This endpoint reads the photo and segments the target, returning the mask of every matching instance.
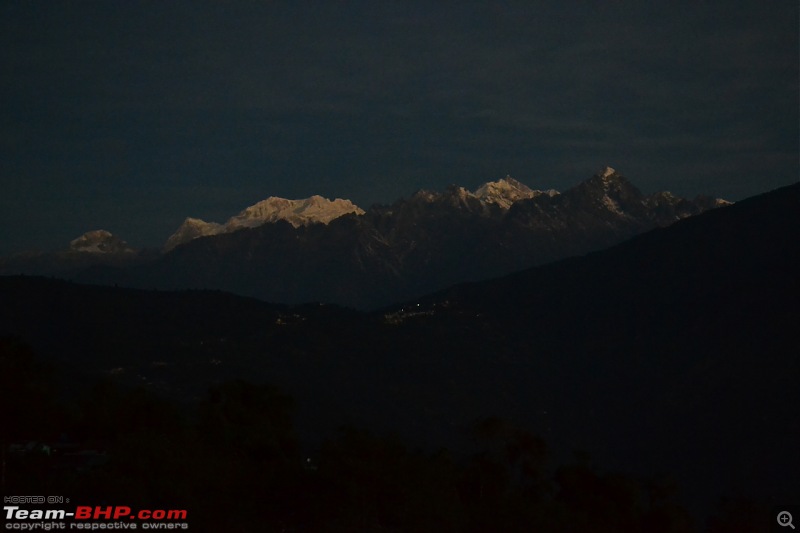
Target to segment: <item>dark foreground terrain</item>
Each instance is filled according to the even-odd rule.
[[[4,494],[62,493],[100,504],[189,509],[191,529],[213,531],[760,531],[772,527],[771,505],[799,502],[800,396],[800,304],[800,187],[794,185],[649,232],[613,248],[485,282],[463,285],[369,315],[326,305],[278,306],[217,292],[159,292],[83,286],[46,278],[0,277],[0,333],[2,341],[3,448],[8,458]]]

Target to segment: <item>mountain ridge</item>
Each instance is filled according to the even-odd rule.
[[[272,196],[248,207],[232,217],[224,224],[189,218],[169,237],[164,247],[165,252],[196,238],[232,232],[244,228],[251,228],[281,220],[289,222],[294,227],[317,223],[327,224],[332,220],[349,213],[364,214],[363,210],[350,201],[338,198],[330,200],[317,195],[303,199],[291,200]]]
[[[252,228],[282,220],[286,221],[296,228],[300,226],[318,223],[328,224],[335,219],[348,214],[362,215],[367,212],[347,199],[329,200],[318,195],[313,195],[307,198],[292,200],[279,197],[270,197],[246,208],[223,224],[188,217],[184,222],[168,239],[164,247],[164,251],[169,251],[178,246],[196,238],[232,232],[244,228]],[[445,194],[422,189],[412,194],[411,199],[433,203],[445,197],[449,198],[452,206],[472,202],[476,198],[487,210],[491,204],[506,211],[515,201],[543,194],[553,195],[559,193],[555,190],[543,191],[534,190],[508,176],[495,181],[486,182],[473,191],[454,185],[447,188]]]
[[[65,275],[77,281],[168,289],[197,288],[220,289],[267,300],[289,303],[320,301],[369,310],[435,291],[458,282],[484,279],[613,245],[632,236],[714,208],[720,202],[709,199],[682,199],[665,192],[646,196],[615,170],[607,166],[592,177],[563,192],[534,190],[509,177],[481,185],[473,191],[453,185],[440,192],[422,190],[388,205],[376,205],[364,211],[345,199],[328,200],[318,196],[302,200],[286,200],[273,197],[247,208],[223,225],[189,217],[167,242],[166,251],[146,256],[117,254],[114,263],[108,259],[93,265],[87,255],[79,267],[71,254],[56,256],[48,273],[46,257],[0,261],[0,273],[26,272],[26,265],[36,264],[28,273]],[[71,267],[58,269],[59,261]]]

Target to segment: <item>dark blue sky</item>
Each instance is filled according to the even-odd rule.
[[[509,174],[535,188],[569,188],[606,163],[617,168],[645,192],[667,189],[684,196],[705,193],[737,200],[798,180],[798,3],[794,0],[617,2],[278,2],[130,1],[119,2],[4,1],[0,6],[0,219],[0,253],[59,248],[88,229],[108,229],[136,246],[161,245],[187,215],[221,222],[248,205],[272,195],[296,198],[317,194],[350,199],[365,208],[374,203],[388,203],[422,188],[438,190],[453,182],[470,188]]]

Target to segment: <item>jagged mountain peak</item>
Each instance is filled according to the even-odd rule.
[[[454,207],[465,207],[476,210],[484,214],[490,213],[489,207],[494,206],[506,211],[517,201],[536,197],[542,195],[554,196],[560,194],[554,190],[545,191],[533,190],[510,176],[497,180],[484,183],[473,191],[457,185],[450,185],[442,192],[435,192],[424,189],[416,191],[409,199],[414,203],[448,205]]]
[[[510,190],[515,191],[521,191],[527,193],[534,192],[529,187],[523,184],[509,175],[496,181],[486,182],[474,191],[475,196],[480,196],[484,195],[491,190],[502,190],[506,191]]]
[[[222,225],[217,223],[205,221],[197,218],[187,217],[182,224],[168,239],[164,246],[164,251],[166,252],[171,250],[180,244],[184,243],[199,237],[214,235],[221,233],[224,229]]]
[[[416,199],[423,200],[427,201],[433,199],[437,194],[433,191],[426,189],[417,189],[410,195],[410,199]],[[403,201],[402,199],[399,201]]]
[[[607,166],[595,173],[592,177],[575,187],[588,191],[593,191],[593,195],[602,192],[610,194],[621,194],[630,195],[638,197],[643,196],[641,192],[621,173],[611,167]]]
[[[308,198],[292,200],[278,197],[270,197],[249,207],[230,219],[225,225],[227,229],[231,230],[243,227],[252,227],[259,226],[265,223],[284,220],[296,227],[316,223],[327,223],[336,218],[350,213],[363,214],[363,210],[349,200],[338,198],[331,200],[318,195],[314,195]]]
[[[596,173],[590,178],[576,186],[573,190],[577,190],[592,195],[609,196],[615,198],[622,196],[629,198],[644,198],[644,194],[619,172],[610,167],[606,167]]]
[[[596,172],[587,182],[600,183],[607,187],[610,186],[618,186],[622,184],[630,185],[630,183],[623,174],[610,166],[607,166]]]
[[[100,229],[87,232],[70,242],[69,251],[78,252],[102,254],[127,253],[133,253],[136,251],[128,245],[125,241],[115,236],[108,231]]]
[[[600,170],[596,175],[600,177],[601,178],[607,179],[615,175],[618,175],[617,171],[613,168],[609,166],[606,166]]]
[[[451,203],[454,198],[457,202],[458,199],[474,198],[474,195],[463,187],[451,183],[443,192],[438,192],[425,189],[421,189],[414,192],[409,199],[412,203],[422,203],[426,204],[443,203]]]
[[[337,198],[330,200],[319,195],[314,195],[304,199],[289,199],[271,196],[246,208],[222,224],[189,217],[169,238],[163,248],[166,252],[179,245],[200,237],[232,232],[240,229],[257,227],[267,223],[283,220],[296,227],[317,223],[327,224],[334,219],[350,213],[365,214],[363,210],[349,200]]]
[[[447,193],[451,196],[456,197],[460,199],[474,198],[475,196],[472,192],[461,186],[451,184],[447,189]]]
[[[517,201],[523,199],[532,198],[542,193],[539,191],[535,191],[510,176],[506,177],[496,181],[485,183],[475,190],[473,194],[485,204],[494,204],[504,209],[509,209],[512,204]]]

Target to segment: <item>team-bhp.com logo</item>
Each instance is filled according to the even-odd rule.
[[[56,509],[24,509],[17,505],[4,505],[6,524],[5,529],[25,531],[71,529],[89,529],[93,530],[106,529],[188,529],[188,523],[179,521],[187,519],[188,511],[179,509],[167,510],[162,509],[152,510],[144,509],[135,511],[128,506],[76,506],[74,510]]]

